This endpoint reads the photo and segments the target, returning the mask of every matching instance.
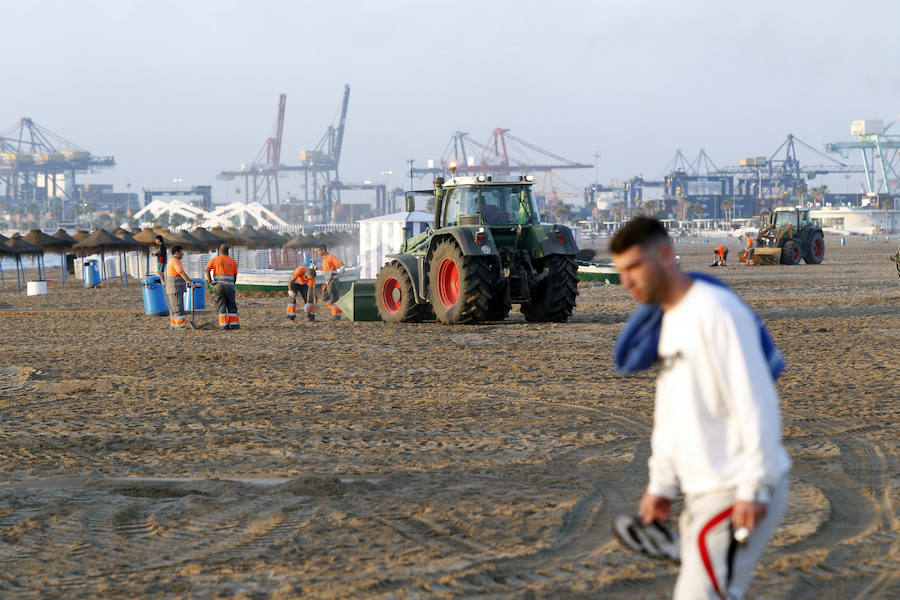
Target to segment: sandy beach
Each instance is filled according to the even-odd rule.
[[[196,316],[201,330],[169,330],[167,317],[144,316],[139,281],[86,290],[74,279],[60,288],[58,269],[51,270],[48,296],[15,294],[15,272],[0,291],[0,598],[629,598],[664,598],[671,588],[678,565],[641,556],[619,544],[609,527],[613,514],[634,512],[646,482],[655,372],[623,377],[611,364],[614,339],[636,304],[618,287],[582,284],[573,318],[566,324],[528,324],[516,309],[508,321],[477,326],[286,321],[284,296],[238,296],[241,331],[218,331],[210,300]],[[766,322],[789,365],[778,383],[783,409],[785,442],[793,461],[789,511],[758,568],[752,598],[900,598],[900,281],[889,258],[899,244],[829,237],[823,265],[748,267],[736,261],[740,242],[733,240],[728,268],[710,269],[712,244],[678,244],[683,267],[722,276]]]

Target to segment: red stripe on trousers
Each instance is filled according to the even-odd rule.
[[[701,530],[698,536],[698,542],[700,555],[705,568],[709,577],[718,596],[724,600],[725,596],[718,584],[713,567],[710,560],[705,537],[708,532],[724,520],[730,517],[734,507],[729,507],[711,519]]]

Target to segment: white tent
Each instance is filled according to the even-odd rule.
[[[400,212],[359,221],[360,229],[360,264],[362,268],[360,277],[364,279],[374,279],[382,266],[386,261],[386,255],[398,252],[407,232],[403,230],[407,228],[410,237],[420,234],[432,226],[433,215],[423,211]]]

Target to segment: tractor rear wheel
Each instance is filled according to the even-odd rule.
[[[500,279],[497,284],[493,292],[491,300],[489,304],[486,320],[491,321],[504,321],[508,316],[512,306],[509,300],[509,279]]]
[[[808,247],[804,259],[807,264],[820,264],[824,257],[824,238],[821,232],[816,231],[811,234]]]
[[[531,302],[521,306],[521,310],[527,321],[536,322],[566,322],[571,315],[576,302],[578,278],[577,273],[577,265],[572,257],[561,255],[551,255],[544,260],[544,266],[549,269],[549,274],[536,287],[532,293]]]
[[[431,258],[429,272],[429,299],[437,320],[445,324],[474,323],[488,320],[496,276],[490,269],[490,265],[484,258],[472,256],[464,256],[456,241],[451,238],[438,244]]]
[[[377,311],[382,320],[389,323],[412,322],[422,321],[424,314],[424,306],[416,303],[412,281],[406,270],[396,260],[384,265],[378,274],[375,287],[375,298]]]
[[[782,264],[791,265],[796,265],[800,262],[802,253],[799,245],[793,240],[787,240],[782,248],[781,261]]]

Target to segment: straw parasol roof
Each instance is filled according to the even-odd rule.
[[[154,236],[157,234],[161,235],[166,242],[171,245],[180,245],[187,249],[198,251],[205,251],[206,247],[204,243],[198,240],[171,231],[167,229],[163,229],[157,230]]]
[[[12,251],[6,247],[5,243],[10,239],[0,234],[0,255],[13,255]]]
[[[299,248],[311,248],[317,245],[319,242],[316,238],[310,235],[299,234],[283,245],[283,247],[288,249]]]
[[[270,248],[281,248],[284,244],[286,242],[285,238],[280,235],[276,232],[265,228],[261,228],[256,231],[267,239]]]
[[[113,232],[113,235],[118,238],[129,244],[129,249],[133,250],[148,251],[149,245],[134,239],[134,237],[125,229],[120,227]]]
[[[238,232],[246,238],[251,240],[256,248],[268,248],[272,242],[267,236],[247,225],[244,225]]]
[[[23,239],[20,234],[16,233],[4,242],[4,245],[8,254],[19,255],[25,254],[38,255],[42,255],[45,250],[41,247],[33,244]]]
[[[178,236],[185,240],[189,242],[190,246],[186,246],[188,247],[193,246],[193,248],[199,251],[208,251],[208,245],[206,241],[201,239],[197,238],[190,233],[186,229],[177,233]]]
[[[82,256],[92,254],[98,251],[129,249],[128,243],[112,235],[104,229],[101,228],[96,230],[87,237],[75,244],[72,249],[78,254]]]
[[[75,239],[71,236],[63,229],[59,228],[52,236],[56,238],[68,242],[70,242],[70,246],[75,244],[78,240]]]
[[[43,248],[47,251],[62,253],[67,249],[74,245],[74,240],[70,242],[44,233],[38,229],[32,229],[22,238],[27,242]]]
[[[204,228],[200,227],[191,232],[191,235],[198,240],[207,243],[207,250],[213,250],[222,243],[226,243],[225,239],[212,233]]]
[[[72,236],[77,242],[79,242],[86,238],[90,236],[90,232],[80,229]]]
[[[232,246],[238,246],[251,247],[254,245],[252,240],[248,239],[232,228],[226,230],[219,227],[214,227],[209,232],[223,239]]]
[[[150,228],[144,228],[143,230],[132,236],[136,241],[150,245],[153,245],[155,242],[155,238],[158,233],[154,230]]]

